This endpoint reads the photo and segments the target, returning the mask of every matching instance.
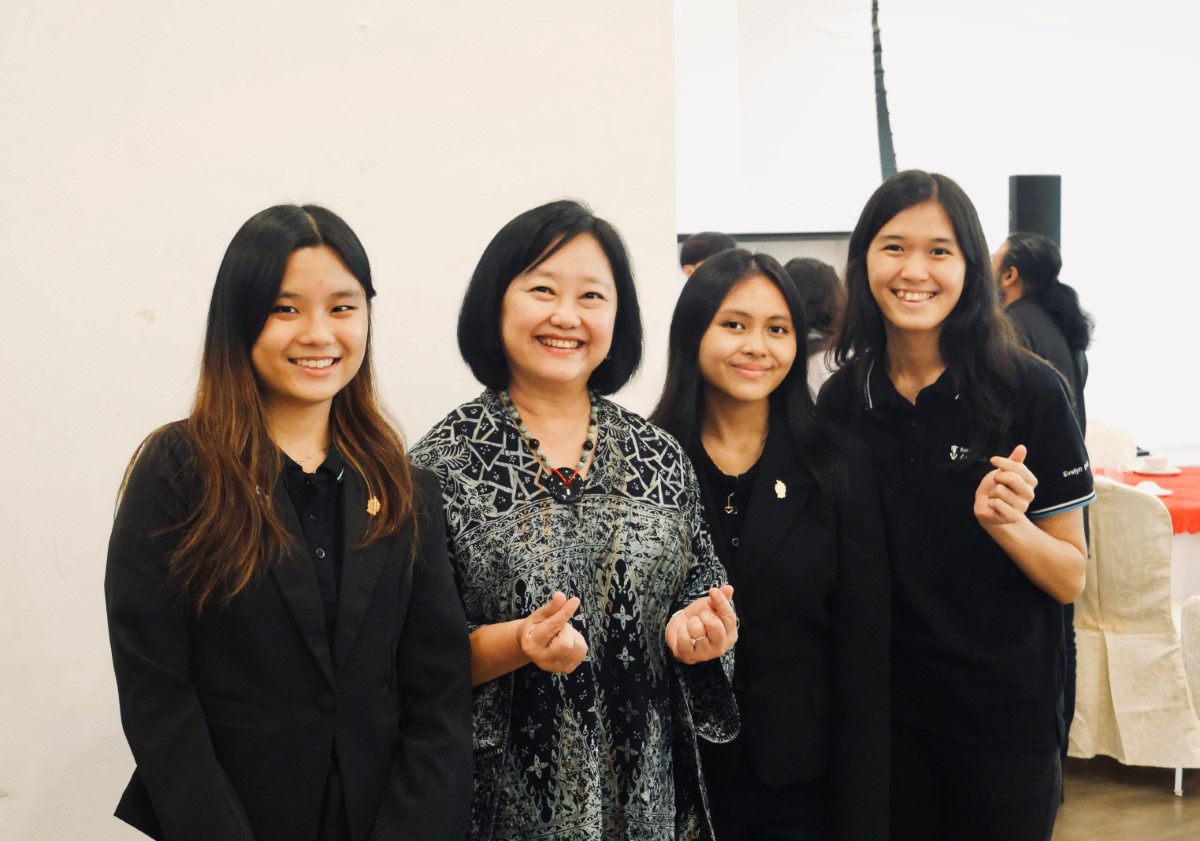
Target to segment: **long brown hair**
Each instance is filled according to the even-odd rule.
[[[189,516],[176,527],[182,535],[170,559],[172,577],[182,595],[199,613],[214,600],[225,605],[256,579],[270,563],[279,561],[294,541],[275,509],[273,492],[282,468],[282,455],[267,433],[265,408],[251,360],[251,350],[276,299],[290,255],[300,248],[324,246],[334,251],[364,288],[369,302],[375,295],[368,259],[360,240],[340,217],[319,205],[278,205],[250,217],[233,238],[219,268],[211,300],[197,393],[185,426],[192,444],[192,467],[199,479],[198,498]],[[415,527],[414,484],[401,436],[377,397],[369,332],[363,363],[355,377],[331,401],[330,441],[382,506],[361,537],[363,545],[398,534],[410,523]]]

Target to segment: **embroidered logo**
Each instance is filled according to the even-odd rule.
[[[963,460],[967,459],[969,455],[969,448],[951,444],[950,447],[949,456],[952,461]]]
[[[787,490],[786,486],[782,480],[776,480],[774,487],[778,499],[785,499]]]

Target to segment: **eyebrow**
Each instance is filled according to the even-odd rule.
[[[744,311],[731,309],[723,309],[718,311],[717,317],[736,317],[746,319],[751,318],[752,314]],[[791,321],[790,314],[779,313],[766,316],[764,320],[769,321],[776,321],[780,320]]]
[[[539,266],[525,273],[526,277],[534,277],[541,276],[556,280],[561,280],[560,274],[552,270],[545,269],[543,266]],[[591,283],[608,286],[616,286],[615,278],[607,277],[599,277],[586,275],[581,278],[586,283]]]
[[[347,288],[333,292],[328,295],[326,299],[339,300],[343,300],[356,298],[364,294],[362,288]],[[304,296],[298,293],[282,290],[276,295],[276,299],[297,300],[303,299]]]
[[[883,235],[877,238],[882,240],[891,241],[898,241],[911,239],[908,236],[899,234],[892,234],[890,235]],[[937,237],[929,240],[929,242],[941,244],[954,244],[957,242],[952,238]]]

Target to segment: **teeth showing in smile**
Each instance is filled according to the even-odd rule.
[[[922,292],[906,290],[897,290],[893,293],[903,301],[916,303],[928,300],[935,296],[935,292]]]
[[[582,343],[578,340],[569,340],[544,337],[539,337],[539,341],[546,346],[559,349],[573,349],[578,348]]]
[[[293,360],[298,366],[316,369],[326,368],[333,364],[335,360],[334,358],[327,358],[323,359],[297,359]]]

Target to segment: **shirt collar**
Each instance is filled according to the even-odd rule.
[[[911,409],[913,405],[899,393],[886,373],[886,364],[877,364],[879,359],[875,358],[871,360],[863,388],[865,404],[869,412],[892,408]],[[921,391],[941,395],[953,400],[959,400],[959,394],[955,387],[948,367],[935,382]]]
[[[314,473],[323,476],[327,481],[332,481],[340,483],[344,481],[345,471],[345,463],[336,447],[330,447],[325,459]],[[303,469],[298,463],[285,453],[283,455],[284,473],[303,473]]]

